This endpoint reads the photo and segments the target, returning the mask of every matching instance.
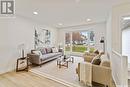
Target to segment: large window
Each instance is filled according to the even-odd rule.
[[[75,31],[77,32],[66,33],[65,36],[65,45],[66,43],[65,48],[66,50],[65,51],[80,52],[82,53],[83,52],[87,50],[89,49],[87,48],[91,45],[92,47],[94,44],[94,32],[92,31]]]
[[[129,28],[127,29],[126,29],[122,31],[122,54],[126,56],[128,56],[128,63],[130,63],[130,28]]]
[[[71,34],[70,33],[66,33],[65,36],[65,51],[71,51]]]

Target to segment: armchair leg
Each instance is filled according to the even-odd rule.
[[[80,82],[80,77],[79,80]]]
[[[105,87],[110,87],[107,85],[105,85]]]

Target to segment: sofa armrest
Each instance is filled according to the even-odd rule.
[[[27,55],[29,58],[30,62],[36,64],[40,64],[41,63],[40,56],[40,55],[29,53],[31,54],[27,54]]]
[[[92,79],[93,81],[98,83],[103,84],[110,86],[112,82],[112,78],[111,71],[110,67],[106,67],[98,65],[92,65],[92,76],[93,74]]]

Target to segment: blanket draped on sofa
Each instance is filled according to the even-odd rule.
[[[83,62],[81,63],[80,64],[80,82],[86,84],[84,85],[92,86],[92,64],[91,63]]]

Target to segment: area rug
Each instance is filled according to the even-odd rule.
[[[35,68],[31,69],[31,71],[36,72],[40,74],[41,74],[45,75],[54,79],[54,78],[61,81],[62,79],[62,81],[67,83],[67,82],[72,84],[78,87],[79,85],[79,87],[83,87],[83,85],[78,81],[78,77],[76,73],[76,67],[77,67],[79,62],[83,62],[84,61],[82,57],[79,57],[73,56],[74,58],[74,63],[69,62],[69,64],[68,68],[63,66],[60,68],[57,66],[57,60],[54,60],[43,65],[42,66],[42,67],[37,66],[39,67],[33,67]]]
[[[69,87],[88,87],[83,85],[85,84],[81,84],[79,81],[78,75],[76,73],[76,69],[78,65],[79,62],[83,62],[85,60],[81,57],[73,56],[74,58],[74,63],[69,62],[69,64],[68,68],[67,68],[63,66],[60,68],[57,66],[57,60],[54,60],[49,62],[42,65],[42,67],[38,66],[37,67],[33,67],[30,71],[46,78],[53,80]],[[92,84],[95,84],[91,87],[104,87],[103,85],[95,83]]]

